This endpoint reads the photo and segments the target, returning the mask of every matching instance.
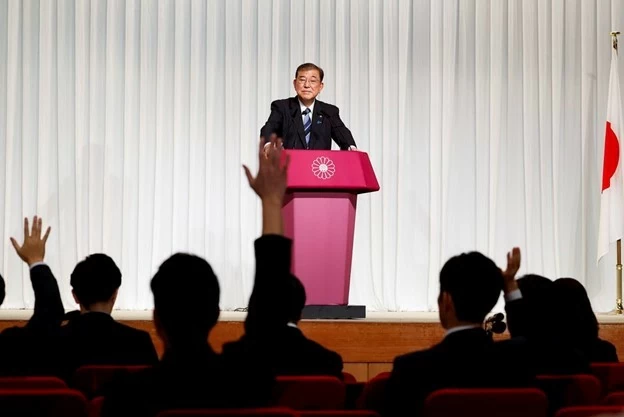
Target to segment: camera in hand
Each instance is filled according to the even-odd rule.
[[[506,330],[507,326],[504,320],[505,317],[503,313],[498,313],[492,316],[491,316],[485,320],[484,325],[484,329],[491,338],[494,333],[498,334],[502,334]]]

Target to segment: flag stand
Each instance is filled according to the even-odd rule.
[[[623,314],[624,310],[622,300],[622,271],[621,248],[621,239],[617,239],[617,250],[616,257],[617,255],[616,274],[616,306],[614,314]]]

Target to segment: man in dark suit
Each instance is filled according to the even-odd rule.
[[[311,63],[304,63],[297,68],[293,85],[297,96],[272,102],[270,116],[261,130],[261,136],[267,138],[274,134],[281,138],[285,149],[307,149],[330,150],[332,138],[336,141],[341,150],[357,150],[356,144],[350,131],[344,124],[339,115],[339,109],[335,106],[316,99],[324,86],[323,81],[324,73],[321,68]]]
[[[102,409],[102,417],[152,417],[162,410],[188,408],[227,408],[262,407],[271,405],[275,378],[269,367],[252,357],[219,355],[212,350],[207,339],[219,316],[219,283],[209,264],[201,258],[185,254],[176,254],[164,262],[152,280],[151,286],[154,297],[154,324],[165,347],[163,358],[154,368],[127,377],[126,381],[118,383],[106,397]],[[291,241],[283,236],[283,229],[281,208],[286,188],[286,165],[281,164],[279,147],[266,159],[264,155],[264,143],[261,143],[258,153],[260,170],[255,179],[245,167],[250,184],[262,200],[262,213],[263,219],[262,236],[255,241],[256,261],[256,280],[261,286],[255,286],[252,298],[259,297],[261,314],[255,316],[262,320],[272,317],[279,309],[265,302],[272,302],[273,279],[289,273],[290,255],[277,258],[270,256],[277,252],[289,254]]]
[[[495,306],[503,287],[503,274],[495,263],[480,253],[472,252],[451,258],[440,271],[440,290],[438,301],[440,321],[446,332],[444,339],[438,344],[429,349],[396,357],[386,391],[386,415],[421,415],[426,397],[435,390],[452,387],[456,388],[525,386],[531,383],[534,376],[527,365],[528,359],[523,344],[516,341],[493,342],[482,327],[486,315]]]
[[[156,363],[158,358],[150,336],[147,332],[130,327],[114,320],[111,315],[121,282],[121,272],[112,259],[105,254],[92,254],[76,265],[71,277],[72,293],[76,302],[80,305],[80,312],[72,317],[60,330],[58,346],[60,373],[63,378],[70,378],[76,369],[84,365],[150,365]]]
[[[282,301],[278,304],[282,309],[282,319],[278,320],[273,331],[248,331],[240,340],[226,344],[223,348],[223,355],[230,355],[234,357],[247,354],[256,354],[259,360],[266,361],[272,368],[276,375],[326,375],[335,376],[342,379],[343,362],[340,355],[307,338],[296,325],[300,320],[306,300],[305,288],[297,277],[288,274],[281,282],[282,287],[275,290],[283,295]]]
[[[35,297],[34,313],[25,327],[13,327],[5,329],[0,335],[0,375],[44,375],[53,373],[53,365],[56,359],[49,347],[49,341],[58,329],[62,321],[64,310],[59,291],[58,285],[50,269],[44,262],[46,243],[50,233],[49,227],[42,238],[42,219],[35,215],[31,229],[27,218],[24,219],[24,239],[21,245],[12,237],[11,241],[19,257],[29,266],[31,281]],[[4,280],[0,276],[0,304],[5,300],[5,289]]]

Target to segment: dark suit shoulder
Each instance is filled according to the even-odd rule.
[[[339,113],[339,109],[337,106],[318,100],[317,99],[317,104],[321,106],[324,112],[330,115],[334,115]]]
[[[309,358],[314,358],[316,362],[336,367],[340,366],[340,371],[341,373],[343,363],[341,355],[336,352],[329,349],[317,342],[306,337],[301,332],[300,349],[306,353]]]
[[[440,350],[440,345],[438,344],[426,349],[412,352],[397,356],[394,360],[394,367],[409,366],[417,363],[419,364],[426,363],[438,357],[438,353]]]
[[[592,351],[590,355],[590,362],[618,362],[618,358],[617,351],[616,347],[611,343],[605,340],[597,339],[592,347]]]
[[[293,98],[288,98],[284,99],[280,99],[272,101],[271,106],[286,107],[288,107],[293,100]]]
[[[127,337],[132,337],[143,338],[147,337],[151,339],[149,333],[143,330],[132,327],[117,321],[113,321],[113,327],[122,334],[129,336]]]

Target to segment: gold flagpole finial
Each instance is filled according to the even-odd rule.
[[[618,40],[617,36],[621,33],[618,31],[613,31],[611,32],[613,48],[617,51],[616,52],[618,51]]]

